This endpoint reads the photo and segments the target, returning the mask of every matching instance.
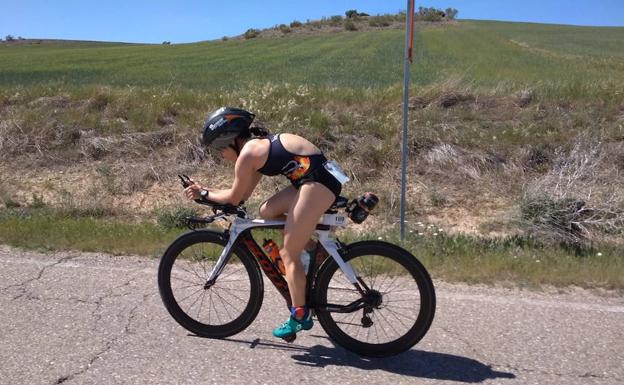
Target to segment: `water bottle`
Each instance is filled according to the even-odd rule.
[[[366,193],[350,202],[346,209],[349,217],[351,219],[356,223],[362,223],[368,216],[370,211],[373,210],[379,201],[378,197],[374,194],[367,191]]]
[[[279,248],[277,244],[271,239],[264,239],[263,247],[266,253],[282,275],[285,275],[285,268],[283,262],[279,253]]]
[[[300,257],[301,261],[303,265],[304,271],[307,276],[307,272],[308,274],[311,259],[311,255],[310,252],[304,249],[301,254]]]

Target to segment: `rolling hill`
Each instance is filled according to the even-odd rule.
[[[218,89],[243,88],[252,83],[283,83],[362,88],[391,86],[401,83],[404,32],[398,28],[389,30],[324,33],[313,35],[216,41],[175,45],[129,45],[79,42],[35,45],[0,45],[0,87],[25,86],[44,83],[69,85],[158,86],[177,85],[185,88],[207,91]],[[586,27],[479,21],[462,21],[438,26],[426,25],[417,29],[415,61],[411,71],[413,84],[420,87],[454,77],[478,87],[543,88],[558,95],[582,96],[584,90],[599,86],[610,88],[624,84],[624,28]]]

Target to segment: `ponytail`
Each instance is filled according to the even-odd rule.
[[[269,136],[270,132],[263,124],[256,122],[249,127],[249,129],[250,133],[255,137],[263,138]]]

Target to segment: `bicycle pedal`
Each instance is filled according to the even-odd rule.
[[[292,343],[296,338],[296,334],[293,334],[293,335],[285,337],[283,337],[283,340],[289,343]]]

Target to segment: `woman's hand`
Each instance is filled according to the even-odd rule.
[[[193,184],[188,187],[184,190],[184,193],[187,199],[192,200],[196,200],[201,199],[200,191],[204,190],[208,190],[199,184],[194,182],[193,183]]]

